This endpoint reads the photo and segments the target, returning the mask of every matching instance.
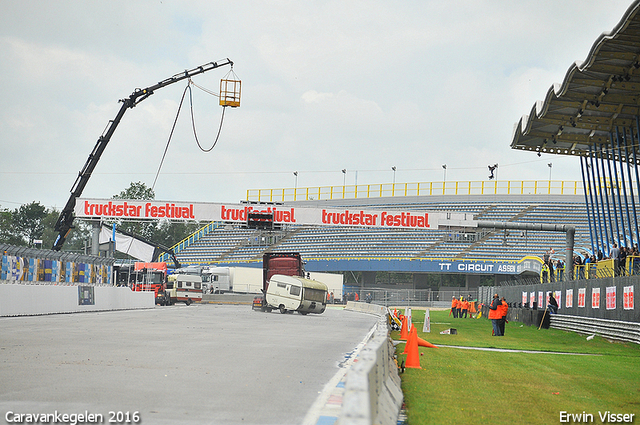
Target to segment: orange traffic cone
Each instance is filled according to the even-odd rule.
[[[415,336],[414,335],[413,331],[415,328],[416,327],[412,325],[411,329],[409,332],[409,334],[407,342],[405,345],[405,348],[402,354],[408,354],[409,345],[412,343],[412,340],[414,337],[417,338],[417,330]]]
[[[405,365],[406,368],[414,368],[421,369],[419,355],[417,331],[415,327],[412,327],[411,332],[410,338],[407,344],[408,350]]]
[[[408,338],[408,322],[406,317],[403,317],[402,320],[402,324],[400,332],[400,339],[406,341]]]
[[[438,348],[438,347],[419,337],[417,337],[418,346],[433,348]]]

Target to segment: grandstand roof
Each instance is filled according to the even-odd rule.
[[[562,83],[553,85],[548,91],[544,101],[536,103],[528,116],[524,115],[514,129],[511,148],[554,154],[584,156],[589,155],[589,147],[598,144],[610,144],[617,126],[637,128],[636,118],[640,113],[640,0],[636,0],[632,3],[619,23],[611,32],[604,33],[596,40],[584,62],[575,62],[568,70]],[[628,163],[637,158],[629,156]]]

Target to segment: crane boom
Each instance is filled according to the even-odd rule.
[[[216,62],[211,62],[190,70],[186,70],[149,87],[142,89],[135,89],[133,93],[127,98],[121,99],[122,105],[115,118],[109,122],[104,132],[98,139],[84,166],[80,172],[71,190],[71,194],[55,225],[55,230],[59,232],[52,249],[58,251],[61,249],[70,231],[73,227],[73,223],[74,217],[73,213],[76,202],[76,198],[80,197],[88,181],[100,158],[127,109],[135,107],[139,103],[153,94],[156,90],[177,82],[208,71],[226,65],[233,67],[233,62],[227,58]]]

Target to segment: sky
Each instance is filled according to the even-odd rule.
[[[211,92],[218,92],[221,78],[234,78],[228,65],[194,77],[192,81],[210,92],[193,87],[191,103],[187,93],[170,142],[167,146],[186,80],[165,87],[125,113],[81,196],[88,198],[111,198],[137,181],[154,188],[157,200],[232,203],[245,199],[248,189],[308,187],[442,181],[446,176],[447,181],[488,181],[488,165],[498,163],[498,180],[549,180],[581,180],[579,158],[511,150],[510,145],[514,126],[555,83],[561,83],[572,62],[585,60],[598,36],[615,28],[632,0],[593,0],[309,1],[229,2],[154,0],[64,1],[0,0],[0,208],[14,209],[32,201],[60,210],[101,134],[120,109],[119,99],[185,70],[228,57],[234,63],[233,71],[242,82],[241,107],[223,109]],[[205,150],[212,146],[222,120],[220,136],[211,152],[200,151],[192,130],[190,104],[199,142]]]

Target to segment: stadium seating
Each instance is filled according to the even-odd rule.
[[[464,234],[444,229],[432,230],[404,230],[326,226],[289,226],[274,233],[246,228],[236,225],[220,225],[190,244],[182,243],[183,247],[175,252],[183,264],[226,262],[243,262],[260,260],[266,250],[277,252],[299,251],[304,258],[338,259],[343,258],[393,258],[400,259],[433,258],[497,259],[518,260],[527,255],[541,256],[551,247],[560,257],[565,247],[565,235],[561,233],[485,229],[484,233],[477,235]],[[407,210],[423,210],[441,212],[457,212],[472,213],[477,220],[503,222],[566,224],[576,226],[576,252],[585,254],[590,252],[589,231],[586,209],[581,196],[568,196],[559,201],[557,197],[525,196],[513,196],[514,201],[488,196],[453,196],[439,197],[413,197],[403,203],[396,198],[377,198],[358,203],[361,208],[385,207]],[[350,207],[349,200],[344,200],[343,206]]]

